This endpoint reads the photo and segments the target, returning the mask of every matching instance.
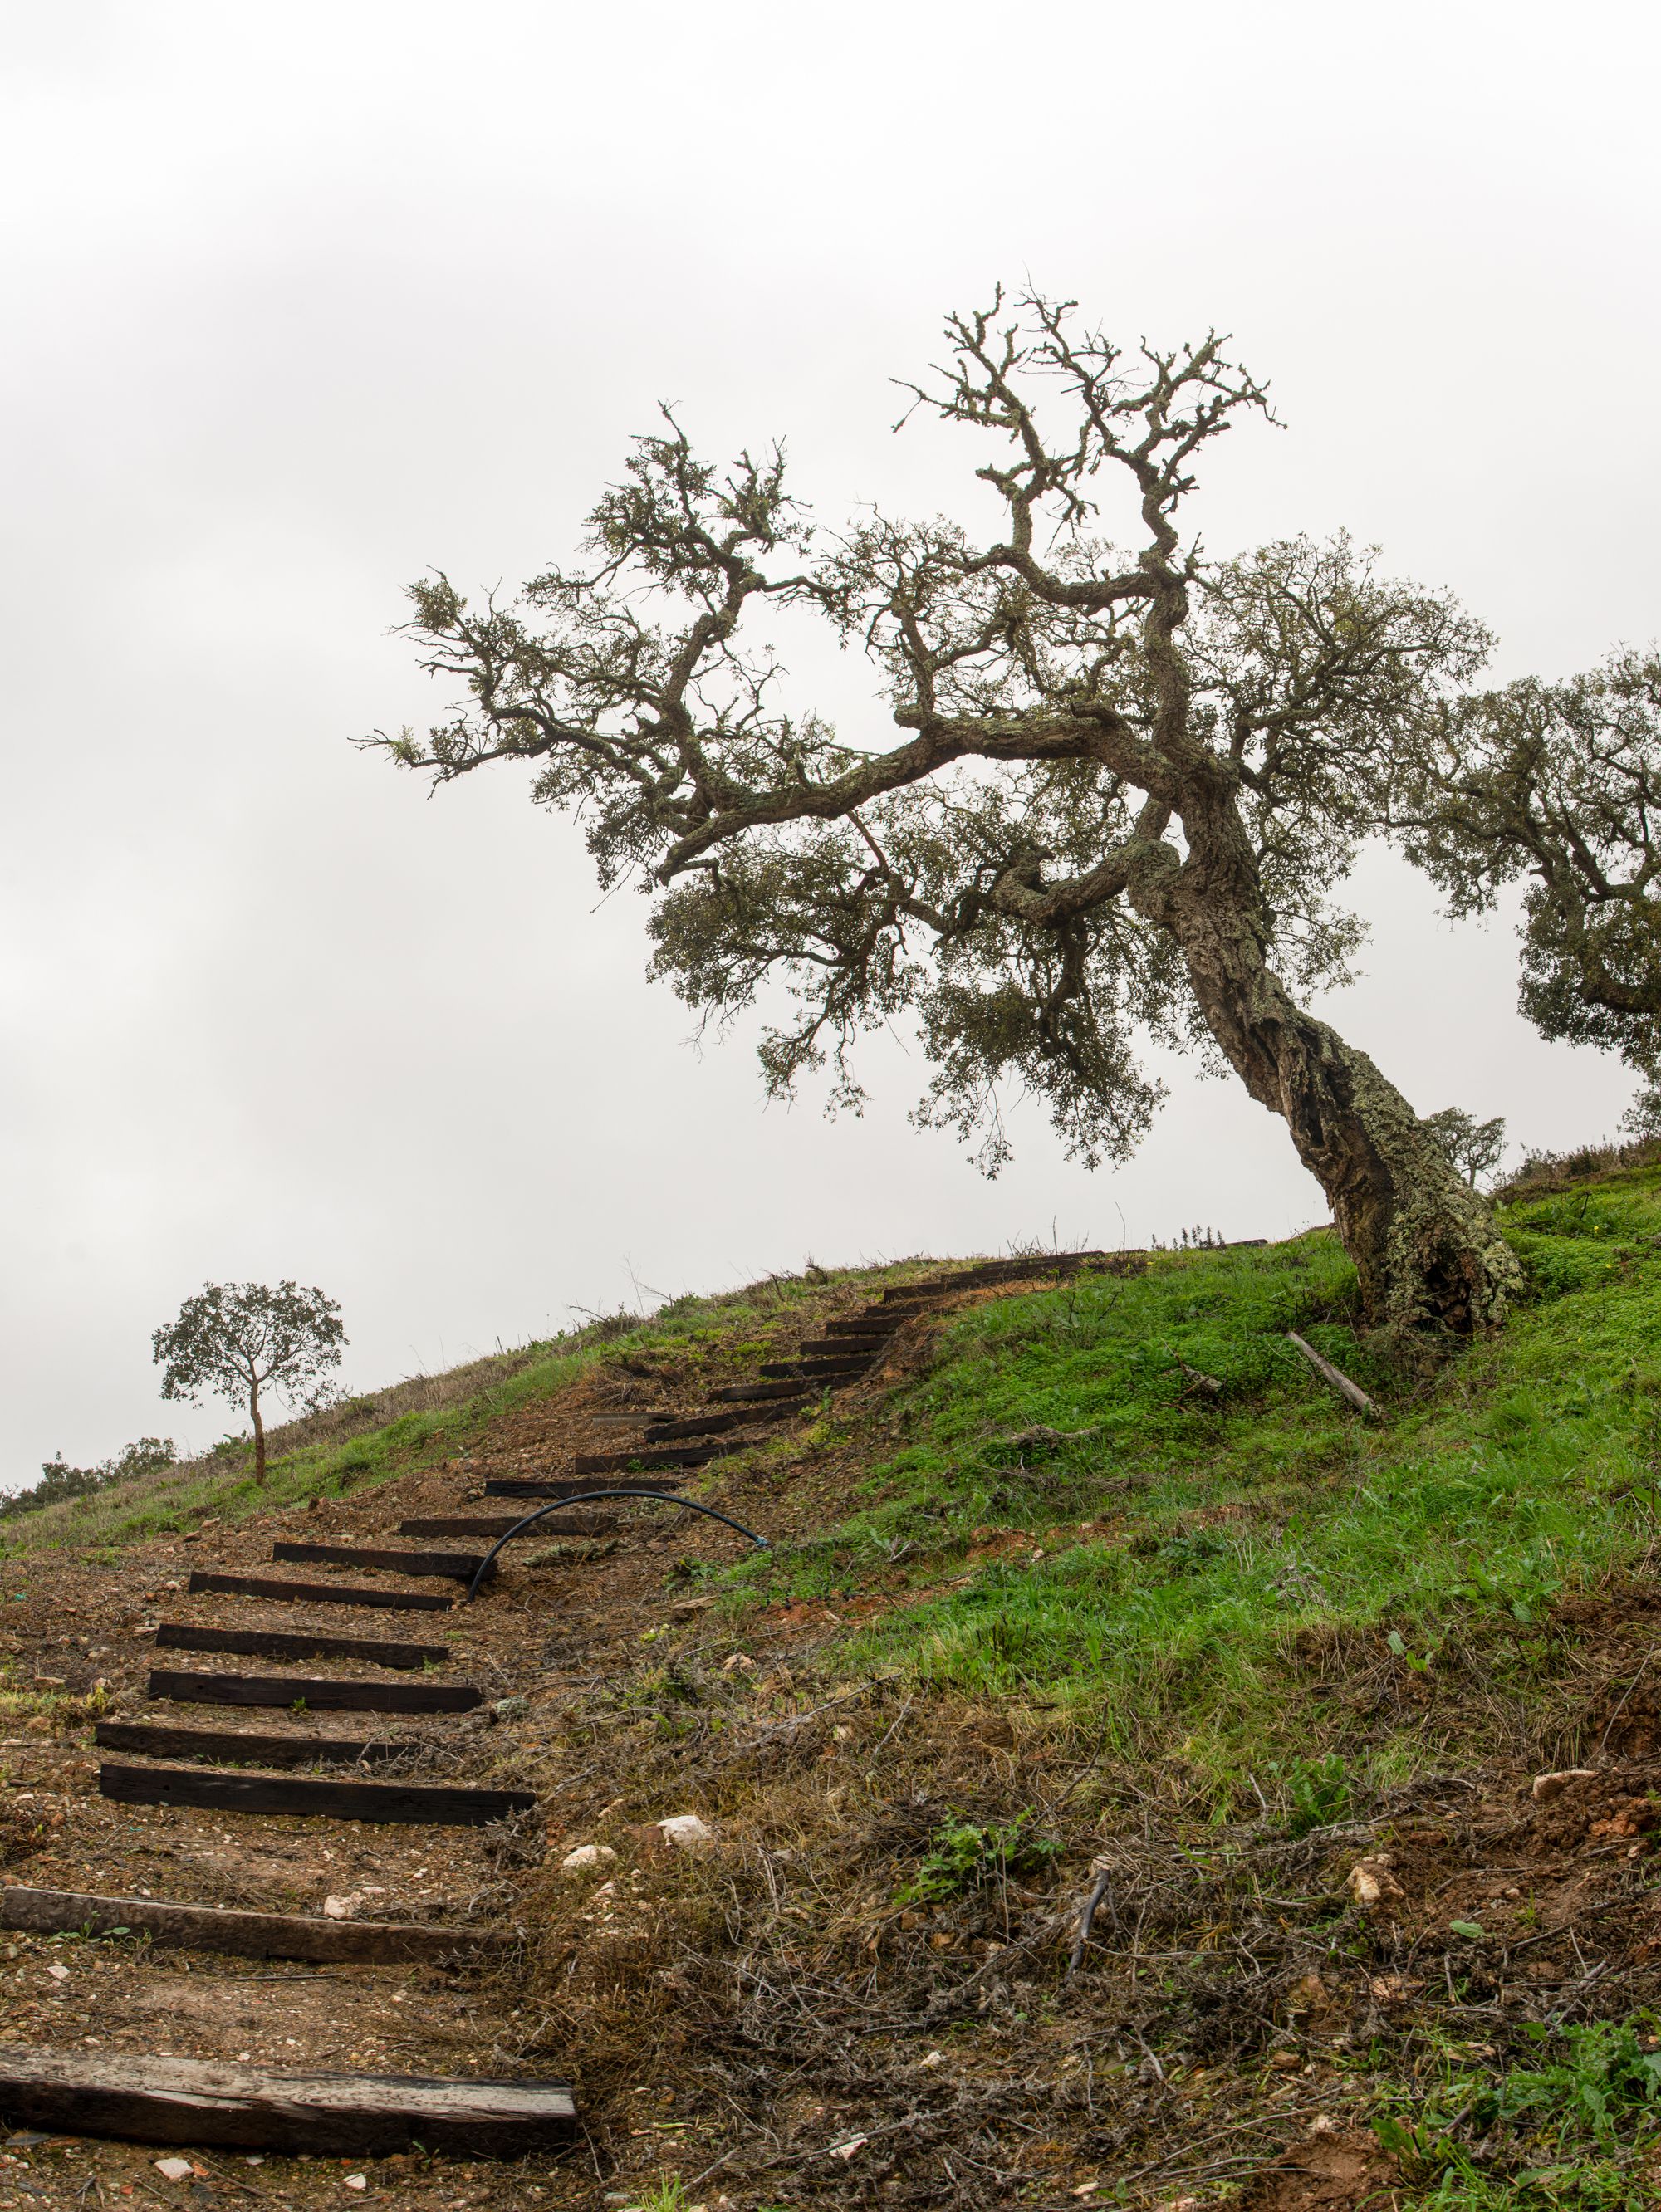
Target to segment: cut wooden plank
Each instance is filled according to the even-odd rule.
[[[770,1401],[764,1415],[735,1407],[715,1407],[682,1419],[655,1425],[645,1432],[648,1445],[684,1437],[721,1434],[761,1422],[784,1419],[803,1410],[812,1401],[799,1395]]]
[[[846,1358],[810,1358],[788,1362],[769,1362],[761,1364],[759,1372],[764,1379],[799,1378],[803,1381],[822,1378],[827,1381],[848,1379],[865,1373],[873,1363],[868,1355]]]
[[[447,1552],[412,1552],[375,1546],[283,1541],[272,1545],[275,1560],[308,1564],[333,1564],[424,1577],[470,1581],[478,1567],[483,1555]]]
[[[828,1320],[824,1324],[827,1335],[835,1338],[885,1338],[893,1334],[902,1316],[898,1310],[891,1309],[861,1316]]]
[[[99,1770],[100,1794],[119,1802],[205,1807],[221,1810],[310,1817],[323,1815],[347,1820],[450,1826],[481,1826],[533,1808],[537,1800],[528,1793],[445,1785],[362,1782],[320,1778],[225,1774],[178,1769],[105,1764]]]
[[[416,1518],[400,1522],[398,1532],[400,1535],[430,1537],[446,1536],[471,1537],[488,1541],[508,1534],[525,1516],[520,1513],[505,1516],[442,1516]],[[535,1533],[539,1535],[596,1536],[610,1533],[617,1527],[616,1515],[578,1513],[551,1516],[537,1525]]]
[[[441,1612],[451,1609],[453,1601],[447,1595],[409,1591],[345,1583],[310,1583],[290,1579],[198,1570],[191,1572],[186,1594],[215,1593],[303,1603],[331,1603],[374,1608]]]
[[[637,1450],[600,1454],[580,1454],[575,1456],[574,1468],[577,1476],[622,1477],[633,1467],[649,1472],[677,1468],[696,1468],[735,1448],[716,1441],[707,1444],[655,1449],[644,1445]]]
[[[859,1335],[832,1335],[804,1340],[800,1348],[802,1357],[834,1357],[847,1359],[862,1354],[874,1355],[887,1341],[891,1332],[868,1332]]]
[[[485,1496],[553,1500],[586,1493],[598,1487],[603,1495],[610,1494],[605,1486],[573,1479],[551,1478],[529,1480],[508,1479],[487,1480],[483,1486]],[[678,1480],[647,1478],[628,1487],[643,1488],[672,1496],[683,1485]]]
[[[321,1658],[357,1659],[394,1668],[412,1669],[446,1663],[451,1656],[448,1647],[409,1644],[379,1638],[334,1636],[321,1632],[245,1630],[163,1620],[155,1630],[155,1644],[164,1648],[295,1660]]]
[[[725,1404],[761,1404],[781,1400],[800,1400],[804,1385],[800,1379],[719,1388],[710,1394],[715,1401]]]
[[[308,1709],[401,1713],[456,1712],[470,1711],[483,1703],[483,1692],[471,1684],[447,1685],[285,1675],[266,1677],[157,1669],[150,1673],[147,1692],[149,1699],[238,1706],[287,1708],[302,1700]]]
[[[0,1889],[0,1925],[38,1933],[120,1931],[149,1937],[155,1944],[245,1956],[287,1958],[321,1963],[443,1962],[454,1958],[496,1958],[514,1950],[521,1939],[518,1931],[392,1922],[358,1922],[165,1903],[146,1899],[51,1891],[15,1884]]]
[[[94,1724],[94,1743],[100,1748],[157,1759],[195,1759],[208,1762],[278,1767],[332,1764],[345,1765],[372,1764],[427,1748],[419,1736],[385,1737],[365,1741],[319,1734],[305,1735],[198,1729],[166,1723],[100,1721]]]
[[[302,2152],[316,2156],[368,2156],[423,2149],[475,2156],[511,2156],[563,2143],[572,2134],[575,2108],[569,2089],[562,2083],[271,2071],[245,2064],[132,2055],[66,2056],[54,2051],[0,2047],[0,2108],[14,2124],[149,2142]]]

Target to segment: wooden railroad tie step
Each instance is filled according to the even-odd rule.
[[[322,1815],[350,1820],[447,1826],[483,1826],[535,1807],[531,1793],[461,1786],[338,1780],[333,1778],[208,1772],[181,1769],[106,1764],[99,1768],[100,1794],[116,1802],[200,1807],[222,1811],[308,1817]]]
[[[804,1410],[812,1401],[806,1397],[798,1396],[769,1401],[764,1415],[731,1407],[712,1407],[702,1413],[653,1425],[645,1431],[648,1445],[670,1442],[677,1438],[722,1434],[764,1420],[783,1420]]]
[[[526,1516],[520,1512],[503,1516],[437,1516],[414,1518],[399,1522],[398,1534],[426,1537],[453,1536],[491,1540],[509,1534]],[[611,1532],[618,1523],[615,1514],[571,1514],[550,1516],[527,1533],[539,1536],[599,1536]]]
[[[770,1404],[780,1400],[799,1401],[802,1399],[803,1384],[800,1379],[718,1388],[711,1393],[712,1398],[721,1404]]]
[[[518,1931],[393,1922],[350,1921],[159,1902],[152,1899],[44,1890],[17,1884],[0,1888],[0,1926],[43,1934],[58,1932],[125,1933],[149,1937],[154,1944],[236,1955],[293,1959],[320,1963],[443,1963],[453,1960],[497,1958],[514,1950],[521,1940]]]
[[[0,2047],[0,2108],[15,2125],[146,2142],[302,2152],[319,2157],[400,2154],[412,2148],[473,2156],[514,2156],[567,2142],[573,2131],[575,2108],[569,2087],[563,2083],[271,2071],[246,2064],[131,2055],[66,2056],[49,2050]]]
[[[150,1673],[146,1695],[152,1700],[243,1706],[287,1707],[303,1700],[307,1709],[409,1713],[460,1712],[472,1710],[483,1702],[483,1692],[470,1684],[445,1685],[286,1675],[268,1677],[157,1669]]]
[[[804,1340],[799,1349],[804,1358],[818,1356],[851,1359],[858,1356],[874,1356],[888,1340],[888,1332],[832,1335]]]
[[[862,1355],[843,1358],[806,1358],[794,1361],[763,1363],[758,1371],[765,1380],[798,1378],[801,1381],[823,1380],[832,1382],[841,1380],[850,1380],[867,1372],[873,1363],[870,1357]]]
[[[198,1729],[164,1723],[99,1721],[94,1726],[94,1744],[98,1748],[155,1759],[192,1759],[210,1763],[243,1764],[270,1767],[374,1764],[428,1748],[420,1738],[410,1736],[353,1739],[318,1733],[306,1735]]]
[[[186,1594],[222,1594],[303,1603],[329,1603],[374,1608],[441,1612],[451,1609],[453,1601],[448,1595],[408,1591],[362,1584],[303,1582],[293,1579],[197,1570],[191,1573]]]
[[[484,1495],[494,1498],[554,1500],[586,1493],[598,1486],[588,1481],[563,1478],[488,1480],[484,1486]],[[646,1479],[629,1487],[647,1489],[673,1496],[682,1486],[679,1481]]]
[[[273,1559],[278,1561],[363,1567],[420,1577],[470,1581],[480,1565],[482,1555],[448,1552],[412,1552],[375,1546],[283,1541],[273,1545]]]
[[[833,1318],[824,1323],[827,1336],[837,1339],[846,1338],[885,1340],[895,1333],[903,1315],[891,1310],[861,1316]]]
[[[575,1474],[622,1478],[634,1467],[650,1473],[666,1468],[698,1467],[737,1448],[715,1441],[708,1444],[656,1449],[644,1445],[637,1450],[599,1454],[578,1454],[574,1460]]]
[[[232,1629],[189,1623],[161,1621],[155,1631],[155,1642],[161,1648],[295,1660],[327,1658],[362,1660],[392,1668],[411,1669],[447,1662],[451,1655],[447,1646],[407,1644],[383,1639],[329,1635],[322,1632],[282,1632]]]

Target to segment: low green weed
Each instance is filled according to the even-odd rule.
[[[678,2175],[666,2175],[649,2186],[635,2203],[624,2209],[624,2212],[691,2212],[691,2201],[685,2185]]]
[[[1007,1824],[983,1826],[952,1818],[937,1826],[915,1875],[896,1892],[896,1905],[909,1905],[943,1903],[972,1890],[1000,1884],[1007,1877],[1029,1878],[1045,1870],[1060,1852],[1061,1844],[1033,1833],[1030,1808]]]
[[[1341,1754],[1334,1752],[1311,1759],[1295,1759],[1285,1763],[1271,1762],[1265,1771],[1281,1784],[1287,1801],[1287,1833],[1295,1838],[1342,1820],[1351,1808],[1353,1792],[1349,1765]]]
[[[1526,2030],[1541,2046],[1541,2063],[1512,2068],[1497,2076],[1451,2058],[1438,2085],[1417,2101],[1403,2097],[1373,2124],[1382,2143],[1396,2155],[1415,2193],[1402,2199],[1404,2212],[1649,2212],[1661,2196],[1661,2049],[1648,2015],[1624,2022],[1603,2021],[1553,2031],[1536,2024]]]

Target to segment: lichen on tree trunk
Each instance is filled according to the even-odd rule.
[[[1463,1334],[1497,1328],[1522,1283],[1521,1270],[1483,1197],[1463,1180],[1442,1146],[1368,1055],[1298,1005],[1268,957],[1273,936],[1256,856],[1238,805],[1233,780],[1220,763],[1203,757],[1189,775],[1182,813],[1187,854],[1153,850],[1128,885],[1134,905],[1180,946],[1191,989],[1213,1037],[1253,1097],[1285,1119],[1301,1161],[1325,1191],[1340,1237],[1357,1268],[1364,1310],[1375,1324],[1403,1328],[1441,1327]]]
[[[1346,1042],[1329,1025],[1292,1009],[1292,1016],[1256,1042],[1254,1059],[1267,1059],[1273,1071],[1264,1101],[1285,1116],[1301,1160],[1323,1185],[1341,1238],[1356,1265],[1365,1308],[1378,1322],[1418,1328],[1435,1322],[1462,1334],[1498,1326],[1521,1284],[1521,1271],[1484,1198],[1462,1178],[1434,1137],[1366,1054]]]
[[[1497,1327],[1522,1284],[1521,1271],[1485,1199],[1463,1179],[1434,1136],[1367,1054],[1296,1005],[1278,976],[1253,951],[1249,930],[1233,940],[1238,957],[1228,963],[1189,962],[1190,977],[1214,1038],[1255,1098],[1285,1119],[1300,1158],[1327,1194],[1339,1235],[1357,1268],[1365,1310],[1376,1323],[1416,1328],[1438,1324],[1462,1334]]]

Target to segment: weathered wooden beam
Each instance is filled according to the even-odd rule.
[[[202,1807],[226,1811],[308,1817],[321,1815],[352,1820],[451,1826],[482,1826],[535,1807],[531,1793],[444,1785],[348,1781],[317,1778],[220,1773],[179,1769],[106,1764],[99,1769],[100,1794],[118,1802]]]
[[[710,1394],[715,1401],[724,1404],[758,1404],[782,1400],[800,1400],[803,1394],[802,1382],[797,1379],[718,1388]]]
[[[483,1692],[472,1684],[435,1684],[286,1675],[272,1677],[199,1673],[187,1670],[155,1669],[149,1675],[147,1694],[149,1699],[247,1707],[290,1707],[302,1700],[309,1709],[399,1713],[460,1712],[472,1710],[483,1702]]]
[[[411,1576],[471,1581],[483,1555],[448,1552],[415,1552],[375,1546],[279,1540],[272,1546],[275,1560],[308,1564],[330,1564],[397,1572]]]
[[[749,1425],[785,1420],[805,1408],[812,1401],[799,1395],[767,1402],[764,1411],[747,1410],[741,1407],[714,1407],[700,1413],[655,1424],[645,1431],[645,1441],[648,1447],[684,1437],[721,1435]]]
[[[824,1380],[829,1382],[852,1378],[867,1371],[873,1363],[868,1355],[835,1358],[806,1358],[790,1361],[762,1363],[758,1372],[766,1380],[796,1378],[800,1382]]]
[[[296,1660],[329,1658],[364,1661],[389,1668],[411,1670],[447,1662],[451,1656],[448,1647],[403,1643],[387,1639],[335,1636],[319,1632],[279,1632],[228,1628],[192,1623],[161,1621],[155,1631],[155,1643],[161,1648]]]
[[[100,1721],[94,1724],[94,1744],[99,1748],[156,1759],[192,1759],[219,1764],[245,1764],[265,1767],[374,1764],[427,1747],[419,1737],[382,1737],[368,1740],[339,1737],[320,1733],[307,1735],[200,1729],[166,1723]]]
[[[566,2084],[272,2071],[244,2064],[133,2055],[69,2056],[52,2051],[0,2045],[0,2107],[14,2124],[140,2141],[290,2151],[326,2156],[388,2154],[421,2148],[472,2156],[510,2156],[563,2143],[572,2133],[575,2107]]]
[[[310,1583],[287,1578],[196,1570],[190,1575],[186,1594],[221,1594],[303,1603],[330,1603],[371,1608],[430,1611],[451,1610],[453,1601],[450,1595],[343,1583]]]
[[[695,1468],[729,1452],[733,1448],[717,1441],[706,1445],[655,1448],[644,1444],[637,1449],[601,1454],[578,1454],[573,1462],[576,1476],[611,1477],[624,1475],[631,1467],[651,1472],[676,1468]]]
[[[485,1496],[496,1498],[555,1500],[589,1492],[601,1486],[589,1481],[563,1478],[540,1479],[504,1479],[487,1480],[483,1486]],[[684,1485],[679,1480],[644,1480],[627,1486],[633,1489],[647,1489],[673,1496]]]
[[[490,1541],[510,1533],[525,1516],[521,1514],[502,1516],[435,1516],[412,1518],[400,1522],[398,1533],[402,1535],[428,1537],[473,1537]],[[538,1524],[533,1533],[538,1536],[590,1537],[609,1534],[618,1526],[615,1514],[578,1514],[551,1516]]]
[[[52,1891],[16,1884],[0,1888],[0,1925],[37,1933],[83,1931],[95,1935],[118,1932],[146,1936],[158,1945],[253,1957],[277,1957],[323,1963],[442,1963],[453,1959],[496,1957],[514,1950],[522,1939],[518,1931],[393,1922],[350,1921],[165,1903],[151,1899]]]

